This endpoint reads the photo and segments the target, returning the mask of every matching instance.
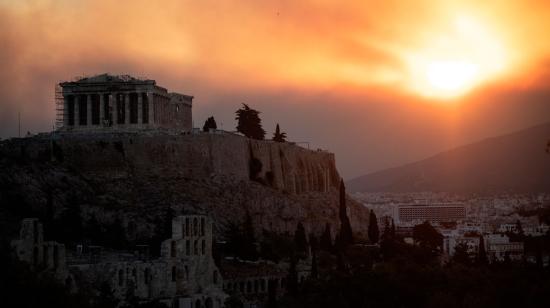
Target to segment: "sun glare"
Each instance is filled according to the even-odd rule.
[[[426,77],[429,83],[434,89],[442,91],[448,91],[449,94],[461,92],[470,87],[475,80],[478,69],[477,65],[466,61],[434,61],[427,66]]]
[[[463,16],[457,17],[451,29],[431,34],[431,40],[426,41],[426,47],[410,53],[405,56],[410,67],[410,88],[415,92],[423,96],[439,99],[451,99],[465,94],[480,84],[498,75],[503,69],[505,65],[505,53],[502,44],[498,41],[496,36],[477,20]]]

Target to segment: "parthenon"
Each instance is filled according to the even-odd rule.
[[[91,77],[82,78],[75,81],[60,83],[61,93],[57,108],[63,111],[59,113],[58,121],[61,125],[60,129],[66,131],[84,131],[102,129],[119,129],[123,130],[163,128],[189,132],[192,128],[192,102],[193,96],[169,92],[164,88],[157,85],[155,80],[139,79],[126,75],[117,75],[102,74]]]

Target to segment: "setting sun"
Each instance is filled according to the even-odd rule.
[[[475,81],[475,78],[478,71],[477,65],[464,61],[435,61],[430,63],[426,72],[426,77],[430,85],[431,86],[442,95],[455,95],[465,91],[470,88]]]
[[[413,91],[427,97],[447,99],[463,95],[470,91],[475,87],[496,77],[501,73],[506,65],[506,55],[504,46],[499,40],[497,35],[489,30],[488,26],[473,18],[459,15],[449,27],[435,27],[439,30],[427,36],[424,48],[419,49],[404,56],[411,68],[410,87]]]

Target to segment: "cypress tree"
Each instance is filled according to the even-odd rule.
[[[307,257],[308,253],[307,251],[308,249],[305,229],[302,223],[300,222],[299,222],[296,229],[294,237],[294,242],[298,258],[303,258]]]
[[[318,277],[317,258],[317,253],[319,249],[319,243],[316,237],[312,234],[310,234],[309,239],[311,255],[312,255],[311,266],[311,274],[310,274],[312,278],[316,278]]]
[[[516,223],[516,230],[515,230],[518,235],[523,236],[524,234],[524,233],[520,220],[517,220]]]
[[[311,270],[311,274],[310,272],[311,278],[315,279],[318,278],[317,258],[317,253],[314,249],[312,252]]]
[[[340,236],[340,243],[343,248],[353,243],[353,238],[351,226],[349,219],[347,215],[346,197],[345,186],[342,178],[340,184],[340,190],[339,199],[340,203],[339,212],[339,216],[341,225]]]
[[[488,261],[485,248],[484,239],[482,235],[480,235],[479,238],[478,261],[477,259],[479,265],[484,265],[488,264]]]
[[[382,240],[390,239],[391,237],[391,229],[389,221],[386,219],[385,218],[384,229],[382,235]]]
[[[296,295],[298,290],[298,278],[296,266],[297,261],[295,256],[293,254],[290,259],[289,274],[288,272],[287,284],[288,290],[291,295]]]
[[[252,219],[248,211],[247,210],[246,214],[243,227],[242,229],[243,247],[242,255],[243,259],[255,261],[259,257],[256,248],[256,241]]]
[[[320,243],[320,249],[326,251],[330,252],[333,250],[333,246],[331,232],[331,228],[330,223],[326,223],[324,232],[321,236]]]
[[[535,250],[536,256],[536,264],[537,268],[542,269],[543,269],[544,265],[542,253],[542,246],[543,246],[541,238],[537,238],[536,243],[536,252]]]
[[[286,142],[286,134],[287,133],[283,132],[281,134],[279,124],[277,123],[275,132],[273,136],[272,140],[278,142]]]
[[[377,218],[373,210],[371,209],[369,217],[368,236],[371,242],[374,244],[378,243],[379,239],[379,230],[377,220]]]

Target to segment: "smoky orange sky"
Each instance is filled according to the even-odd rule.
[[[23,133],[49,131],[54,123],[54,85],[77,76],[105,73],[126,74],[151,78],[170,90],[195,96],[193,114],[196,127],[212,114],[224,130],[235,130],[234,111],[244,102],[259,110],[269,138],[278,122],[291,141],[308,142],[312,148],[325,148],[335,153],[340,172],[346,179],[423,158],[456,146],[550,121],[550,3],[543,1],[419,1],[198,1],[0,0],[0,137],[18,136],[18,114],[21,114]]]

